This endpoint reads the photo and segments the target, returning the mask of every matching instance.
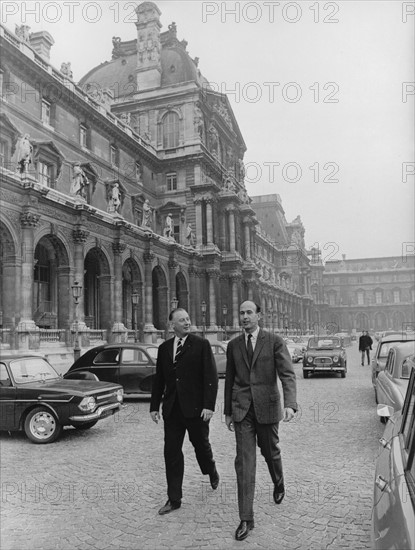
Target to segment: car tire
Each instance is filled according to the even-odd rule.
[[[91,428],[97,424],[98,420],[94,420],[94,421],[87,422],[76,424],[78,423],[72,423],[72,425],[75,429],[80,430],[86,430]]]
[[[306,379],[310,376],[309,375],[308,371],[304,371],[303,369],[303,378]]]
[[[387,417],[381,416],[380,417],[380,421],[382,424],[386,424],[387,420]]]
[[[341,374],[341,378],[346,378],[346,371],[342,371]]]
[[[33,442],[37,444],[46,444],[54,442],[60,435],[62,431],[62,426],[52,411],[46,407],[36,407],[29,412],[26,417],[24,423],[24,430],[28,438]]]

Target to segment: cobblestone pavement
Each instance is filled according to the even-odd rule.
[[[218,408],[211,423],[211,440],[221,480],[218,490],[212,492],[208,478],[199,472],[191,444],[185,442],[185,476],[182,508],[166,516],[158,516],[157,511],[167,498],[163,459],[163,427],[154,425],[148,413],[148,402],[128,399],[126,408],[116,416],[102,421],[89,431],[81,432],[68,427],[59,442],[44,446],[31,444],[22,433],[0,434],[2,515],[0,545],[2,550],[73,549],[158,549],[177,548],[314,549],[371,548],[370,525],[374,469],[382,427],[377,416],[369,368],[360,366],[355,345],[348,349],[348,377],[317,375],[306,380],[302,379],[301,364],[296,365],[300,410],[294,422],[280,424],[281,443],[288,495],[280,507],[273,504],[269,474],[262,456],[258,454],[255,528],[244,542],[234,541],[234,532],[238,524],[234,465],[235,443],[223,420],[223,379],[220,383]]]

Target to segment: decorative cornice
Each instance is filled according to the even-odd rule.
[[[77,228],[72,231],[72,236],[75,243],[76,244],[81,244],[85,243],[89,235],[89,231],[83,229]]]
[[[29,211],[27,211],[20,214],[20,222],[22,227],[36,227],[39,221],[41,215],[33,213]]]

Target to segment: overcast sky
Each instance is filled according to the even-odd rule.
[[[249,2],[179,1],[164,0],[156,2],[162,12],[163,32],[173,20],[177,25],[179,40],[187,39],[189,55],[199,57],[199,69],[217,90],[227,93],[246,143],[247,189],[250,195],[279,193],[288,222],[300,215],[305,227],[307,247],[318,242],[325,259],[368,257],[399,255],[414,242],[414,6],[414,2],[388,1]],[[93,1],[19,2],[2,0],[1,22],[14,32],[15,24],[28,24],[33,31],[48,30],[55,40],[51,55],[51,63],[59,69],[62,62],[70,61],[76,82],[92,68],[111,58],[113,35],[125,40],[135,39],[134,8],[140,2]]]

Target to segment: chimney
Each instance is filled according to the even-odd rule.
[[[54,40],[50,34],[46,31],[39,31],[30,34],[30,44],[37,54],[41,56],[41,57],[49,62],[50,60],[50,53],[51,47],[54,43]]]

